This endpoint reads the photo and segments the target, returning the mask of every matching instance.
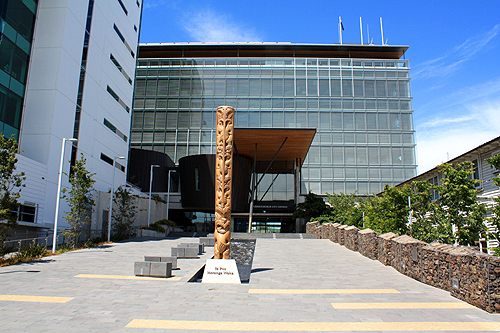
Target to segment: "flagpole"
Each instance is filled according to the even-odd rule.
[[[342,23],[340,15],[339,17],[339,31],[340,43],[342,46]]]

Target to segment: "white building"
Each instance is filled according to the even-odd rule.
[[[63,138],[78,138],[77,147],[72,148],[70,142],[66,143],[63,171],[69,173],[70,161],[80,157],[82,152],[87,160],[86,168],[95,175],[95,190],[108,192],[112,186],[113,172],[115,188],[125,183],[132,101],[136,57],[143,0],[37,0],[36,15],[19,134],[20,153],[18,168],[27,174],[26,186],[21,193],[21,210],[26,212],[24,220],[20,214],[21,225],[35,228],[26,228],[35,231],[37,227],[52,228],[54,221],[59,167]],[[67,206],[62,199],[58,223],[61,228],[66,227],[62,215]],[[63,176],[63,187],[68,187],[68,176]],[[99,218],[104,212],[96,212]]]

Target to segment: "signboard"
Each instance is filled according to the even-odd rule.
[[[202,283],[218,283],[237,284],[241,284],[240,278],[235,259],[208,259],[206,263],[204,272],[202,280]]]

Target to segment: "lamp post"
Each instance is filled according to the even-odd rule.
[[[170,198],[170,194],[171,172],[176,172],[176,170],[174,170],[170,169],[168,173],[168,185],[167,192],[168,190],[167,197],[167,209],[166,218],[168,221],[169,217],[169,208]]]
[[[151,197],[153,178],[153,168],[156,167],[161,167],[158,165],[151,165],[150,172],[150,178],[149,195],[149,200],[148,217],[148,227],[150,226],[151,214]]]
[[[59,174],[58,179],[58,184],[56,202],[55,218],[54,225],[53,243],[52,248],[52,253],[55,253],[57,244],[57,230],[58,220],[60,201],[60,196],[62,183],[62,179],[63,167],[64,159],[65,145],[67,141],[74,142],[78,142],[78,139],[74,138],[63,138],[62,143],[60,162]]]
[[[115,157],[114,159],[113,168],[112,185],[110,193],[110,202],[108,216],[108,234],[107,241],[110,242],[111,224],[112,214],[112,210],[114,191],[114,182],[115,176],[116,160],[119,159],[125,159],[125,157],[121,156],[119,157]]]

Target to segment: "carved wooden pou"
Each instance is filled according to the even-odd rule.
[[[218,106],[217,111],[216,136],[216,173],[215,178],[216,182],[215,187],[215,230],[214,234],[215,240],[214,255],[214,259],[229,259],[231,236],[231,202],[232,180],[232,165],[233,143],[234,113],[234,108],[227,106]]]

